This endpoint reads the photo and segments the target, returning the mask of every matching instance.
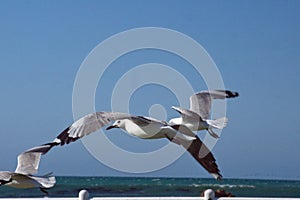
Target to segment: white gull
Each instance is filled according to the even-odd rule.
[[[209,119],[210,115],[211,103],[213,99],[221,99],[238,97],[240,95],[236,92],[234,92],[227,90],[210,90],[208,91],[202,91],[191,96],[190,97],[190,109],[186,109],[178,107],[172,106],[173,109],[180,113],[181,117],[179,118],[174,118],[168,121],[170,124],[177,125],[184,125],[193,131],[206,130],[210,133],[209,134],[215,138],[220,138],[212,129],[222,129],[227,126],[228,118],[224,117],[214,120]]]
[[[151,118],[142,116],[134,116],[129,114],[116,112],[96,112],[85,116],[75,122],[61,133],[57,137],[54,141],[57,144],[63,145],[77,140],[103,127],[112,123],[114,123],[106,128],[108,130],[114,128],[120,128],[132,135],[144,139],[155,139],[166,138],[171,141],[182,146],[216,179],[221,180],[222,176],[213,155],[203,142],[188,128],[182,125],[170,125],[169,123]]]
[[[49,193],[45,190],[54,186],[56,182],[55,176],[51,176],[51,173],[41,176],[36,176],[33,174],[37,174],[40,160],[41,156],[49,151],[52,147],[57,145],[53,143],[43,144],[43,145],[32,148],[18,155],[18,162],[16,170],[14,172],[8,171],[0,171],[0,186],[4,185],[16,188],[40,188],[41,191],[47,194]]]

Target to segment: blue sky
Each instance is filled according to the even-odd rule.
[[[227,115],[230,121],[228,127],[222,132],[222,136],[213,150],[219,166],[225,178],[269,178],[300,179],[300,153],[299,149],[300,137],[300,130],[298,121],[300,96],[300,39],[299,13],[300,1],[288,1],[107,1],[0,1],[0,88],[1,92],[0,117],[1,122],[0,131],[1,136],[0,145],[1,170],[11,170],[15,168],[17,155],[26,149],[39,144],[50,141],[73,121],[72,105],[72,94],[77,72],[82,62],[96,45],[113,35],[133,28],[148,27],[163,27],[184,33],[202,45],[210,55],[220,70],[226,88],[240,92],[238,99],[228,101]],[[45,156],[41,163],[41,173],[52,171],[57,175],[132,176],[211,177],[187,154],[167,168],[147,174],[130,174],[117,171],[100,163],[87,152],[80,141],[68,146],[55,149]],[[176,57],[163,52],[148,50],[125,55],[112,64],[112,68],[107,73],[108,79],[115,80],[122,76],[113,69],[127,70],[139,64],[154,62],[166,64],[182,72],[193,84],[195,90],[206,89],[204,82],[194,83],[197,78],[186,62]],[[158,103],[166,106],[169,118],[177,116],[176,112],[167,109],[170,105],[176,105],[176,99],[170,97],[151,95],[147,102],[147,106],[139,104],[129,107],[132,114],[147,115],[150,105]],[[129,138],[128,144],[123,142],[124,137],[130,137],[119,131],[114,131],[112,140],[123,147],[137,152],[144,151],[144,146],[149,149],[166,143],[159,141],[143,142],[138,139]],[[110,109],[100,88],[96,95],[96,110]],[[149,86],[142,89],[160,94],[169,93],[164,88]],[[132,97],[134,102],[142,102],[144,95],[143,90],[139,90]]]

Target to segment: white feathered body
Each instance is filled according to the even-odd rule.
[[[191,120],[182,121],[184,120],[180,117],[178,118],[174,118],[169,121],[170,124],[173,124],[184,125],[192,131],[206,130],[206,129],[210,128],[210,126],[207,122],[206,120],[199,121],[195,121],[194,118],[189,119]]]
[[[132,120],[125,119],[126,121],[125,126],[123,129],[132,135],[143,139],[154,139],[165,138],[165,136],[161,131],[162,124],[158,122],[153,122],[150,124],[143,126],[139,126],[131,121]]]
[[[11,179],[12,180],[4,185],[6,185],[15,188],[34,188],[38,187],[45,188],[50,188],[54,186],[56,182],[56,180],[54,176],[44,176],[40,177],[38,176],[34,176],[17,173],[3,171],[0,175],[5,176],[9,178],[7,180]]]

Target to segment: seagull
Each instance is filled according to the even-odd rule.
[[[49,151],[53,146],[58,145],[55,143],[48,143],[27,150],[24,152],[18,155],[18,162],[16,170],[14,172],[8,171],[0,171],[0,186],[4,185],[16,188],[38,188],[47,195],[49,194],[46,190],[54,186],[56,182],[55,178],[51,173],[41,176],[33,176],[38,173],[38,169],[41,156]]]
[[[174,118],[168,121],[171,125],[184,125],[193,131],[207,130],[211,136],[215,138],[219,138],[218,134],[216,134],[212,129],[222,129],[227,126],[228,118],[224,117],[214,120],[209,119],[210,116],[211,102],[213,99],[217,99],[234,98],[240,95],[236,92],[225,90],[210,90],[206,91],[202,91],[191,96],[190,97],[190,110],[174,106],[171,108],[175,110],[182,116],[179,118]]]
[[[142,139],[155,139],[166,138],[170,141],[182,146],[192,155],[197,162],[217,180],[221,180],[222,176],[213,155],[207,147],[190,129],[183,125],[171,125],[167,122],[144,116],[134,116],[126,113],[114,112],[95,112],[87,115],[76,121],[59,134],[52,143],[63,145],[71,143],[107,125],[112,124],[105,129],[109,130],[113,128],[120,128],[132,135]]]

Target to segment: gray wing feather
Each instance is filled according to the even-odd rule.
[[[39,162],[40,162],[41,153],[31,152],[24,152],[18,156],[18,163],[17,167],[15,171],[16,173],[27,174],[36,174],[38,171]]]
[[[93,113],[86,115],[75,122],[61,133],[57,137],[54,141],[59,143],[62,145],[67,144],[92,133],[98,130],[104,126],[109,124],[113,121],[132,118],[133,116],[130,115],[126,113],[112,112],[95,112],[97,113]]]
[[[16,173],[27,174],[31,174],[29,175],[36,174],[38,171],[39,163],[42,155],[46,153],[54,146],[59,145],[56,143],[47,143],[27,150],[24,152],[18,155],[18,162],[17,167],[15,171]]]
[[[151,122],[151,121],[148,120],[144,118],[140,117],[132,117],[131,119],[133,123],[134,123],[141,127],[147,126],[152,123]]]
[[[211,98],[208,92],[204,91],[206,92],[200,92],[191,96],[190,99],[190,110],[196,113],[202,117],[200,118],[207,119],[208,119],[210,114],[211,100]]]
[[[1,182],[6,182],[10,180],[12,176],[12,172],[6,171],[0,171],[0,184],[1,186]]]
[[[54,186],[56,182],[56,178],[53,176],[47,175],[49,176],[44,176],[40,177],[36,176],[29,176],[29,177],[37,182],[44,188],[50,188]]]
[[[182,116],[183,123],[199,123],[200,120],[202,120],[201,116],[195,112],[191,110],[188,110],[183,108],[172,106],[172,109],[176,110],[179,114],[180,112],[181,118]]]
[[[130,119],[136,124],[141,127],[146,126],[150,125],[148,124],[156,123],[164,125],[167,125],[167,123],[163,121],[155,119],[150,117],[142,116],[131,116]]]
[[[240,95],[236,92],[231,91],[227,90],[210,90],[206,91],[202,91],[191,96],[190,99],[190,110],[191,110],[198,114],[204,119],[208,119],[210,115],[211,104],[211,100],[214,99],[218,99],[233,98],[238,96]]]

